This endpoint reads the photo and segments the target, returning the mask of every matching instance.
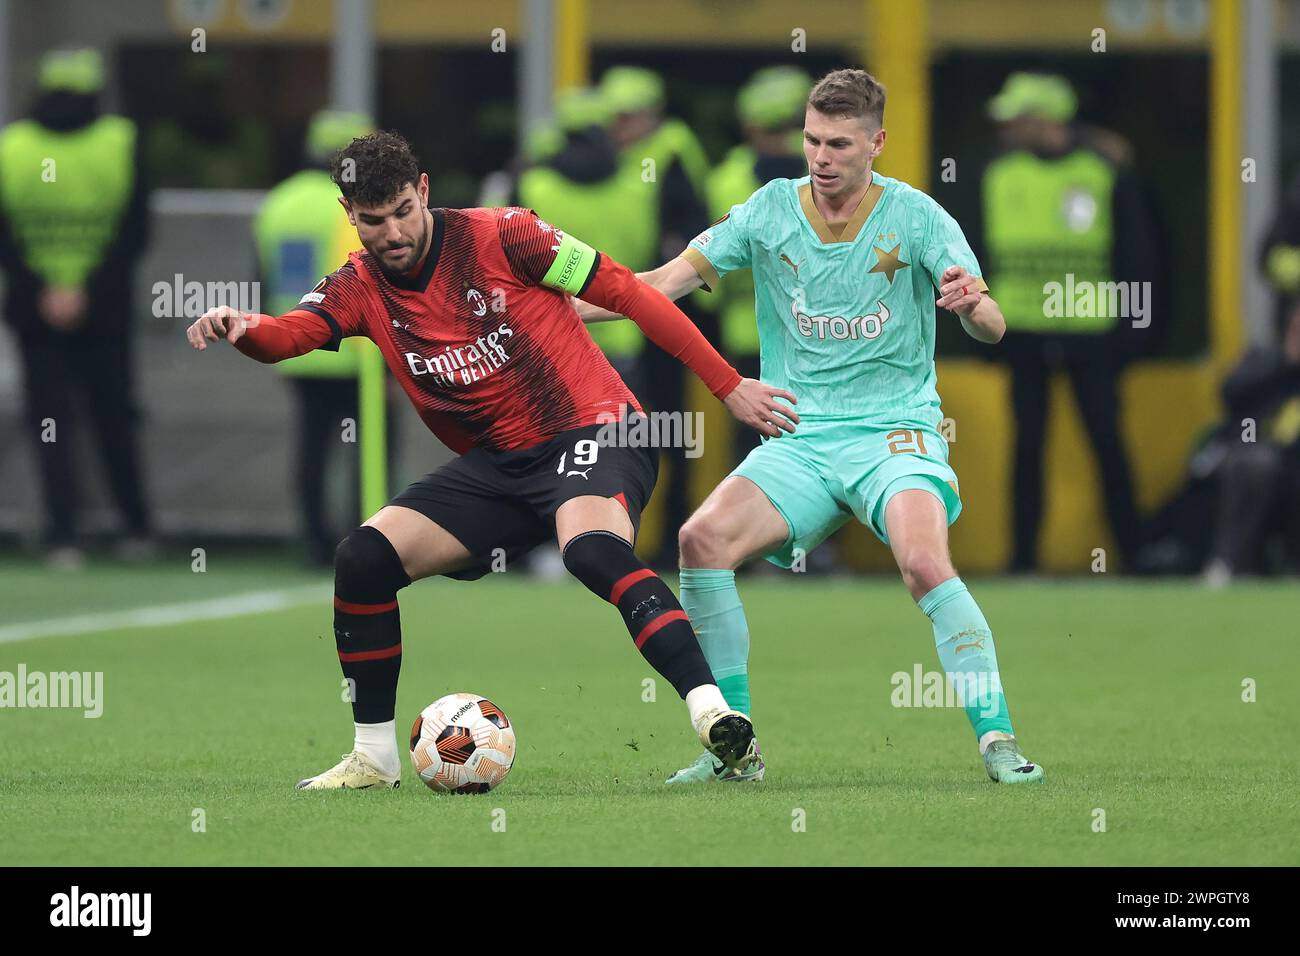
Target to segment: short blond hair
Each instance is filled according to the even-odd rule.
[[[859,69],[841,69],[830,72],[815,84],[809,96],[807,105],[825,115],[835,118],[865,118],[871,120],[878,127],[882,127],[886,95],[886,89],[871,74]]]

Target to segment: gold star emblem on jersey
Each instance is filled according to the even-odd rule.
[[[898,254],[902,244],[896,244],[889,253],[876,246],[872,247],[878,257],[876,264],[870,269],[868,273],[884,273],[891,284],[897,271],[904,268],[908,268],[910,264],[899,259]]]

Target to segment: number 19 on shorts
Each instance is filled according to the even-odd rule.
[[[595,439],[581,439],[576,442],[573,451],[572,466],[588,466],[587,470],[596,463],[600,445]],[[566,461],[569,454],[566,450],[561,456],[556,473],[561,475],[565,475]],[[581,474],[581,472],[571,471],[570,474]],[[582,477],[588,477],[584,473]]]

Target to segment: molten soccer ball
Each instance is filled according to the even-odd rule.
[[[465,793],[487,793],[502,781],[512,766],[516,748],[515,732],[504,712],[490,701],[476,694],[458,693],[442,697],[424,709],[413,724],[410,739],[411,758],[416,771],[430,789],[440,792]]]

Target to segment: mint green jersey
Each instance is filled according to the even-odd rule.
[[[710,287],[725,274],[749,267],[754,279],[762,381],[795,394],[801,418],[851,419],[870,424],[913,422],[934,426],[941,420],[934,362],[937,287],[944,269],[962,265],[975,277],[982,272],[958,224],[930,196],[900,181],[875,174],[855,215],[836,236],[814,206],[809,178],[772,180],[691,242],[684,254]]]

